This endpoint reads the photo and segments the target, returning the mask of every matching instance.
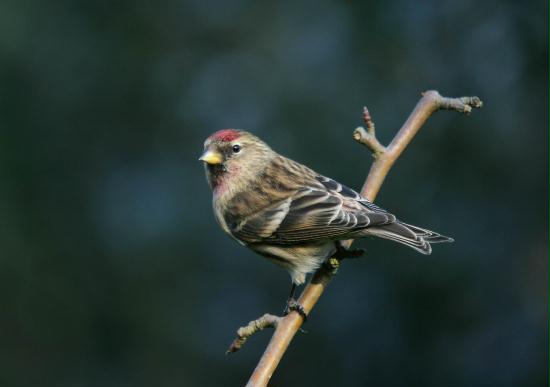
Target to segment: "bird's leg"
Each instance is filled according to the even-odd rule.
[[[364,249],[348,249],[343,246],[341,242],[342,241],[336,241],[335,244],[336,248],[336,252],[332,256],[340,260],[342,260],[348,258],[357,258],[363,255],[365,251]]]
[[[288,297],[288,300],[294,299],[295,292],[297,287],[296,283],[292,282],[290,293]]]
[[[301,304],[299,304],[297,300],[294,299],[294,295],[296,290],[297,285],[293,281],[292,284],[289,296],[286,302],[286,304],[285,308],[283,312],[283,315],[287,315],[292,311],[296,311],[303,318],[304,322],[307,321],[307,315],[304,309]]]

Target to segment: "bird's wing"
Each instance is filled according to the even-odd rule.
[[[385,211],[371,203],[352,190],[326,177],[317,176],[315,184],[301,189],[284,200],[249,216],[237,224],[231,231],[235,237],[248,243],[263,242],[278,244],[296,244],[329,239],[344,239],[349,234],[371,226],[376,226],[395,222],[395,216]]]

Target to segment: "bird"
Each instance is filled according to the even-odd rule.
[[[213,194],[213,212],[220,227],[236,241],[287,270],[291,278],[291,291],[288,301],[292,301],[296,287],[304,283],[307,275],[321,266],[328,258],[338,255],[342,257],[358,255],[358,250],[347,251],[341,241],[372,236],[386,239],[406,245],[423,254],[431,254],[431,243],[452,242],[451,238],[423,228],[402,222],[394,215],[374,204],[352,189],[272,150],[270,146],[252,133],[236,129],[222,129],[209,136],[204,143],[204,150],[199,160],[203,162],[207,180]]]

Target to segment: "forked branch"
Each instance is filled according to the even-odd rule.
[[[374,160],[360,194],[373,202],[386,176],[394,163],[427,120],[434,112],[441,109],[454,110],[462,113],[469,114],[473,108],[480,108],[483,102],[477,97],[448,98],[443,97],[436,91],[423,92],[422,97],[406,121],[388,146],[384,146],[376,139],[374,123],[366,107],[362,115],[367,129],[361,127],[356,129],[353,135],[355,140],[369,148],[373,152]],[[262,387],[266,386],[294,336],[304,321],[298,312],[292,312],[284,317],[265,315],[259,319],[251,322],[245,327],[239,329],[238,336],[228,351],[233,352],[239,349],[250,335],[266,327],[277,327],[266,349],[246,386],[251,387]],[[302,292],[298,301],[308,315],[336,273],[340,261],[332,258],[316,271],[312,279]],[[350,240],[345,243],[346,248],[354,242]]]

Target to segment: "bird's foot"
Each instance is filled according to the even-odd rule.
[[[286,303],[286,306],[283,312],[284,317],[290,313],[290,312],[295,311],[303,318],[304,322],[308,321],[307,320],[307,315],[302,305],[297,301],[293,298],[289,298]]]
[[[340,243],[336,243],[336,253],[333,254],[333,257],[338,259],[341,260],[348,258],[357,258],[361,256],[365,253],[365,249],[348,249],[342,246]]]

